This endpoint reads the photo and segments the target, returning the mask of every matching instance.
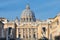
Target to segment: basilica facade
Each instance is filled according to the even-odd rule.
[[[22,13],[20,17],[20,21],[17,17],[16,19],[11,21],[5,18],[1,17],[0,20],[1,21],[0,24],[0,31],[1,29],[0,34],[0,38],[6,38],[6,40],[9,40],[7,39],[12,38],[16,40],[36,40],[45,39],[45,38],[49,40],[57,40],[58,39],[59,40],[60,38],[59,39],[60,33],[60,13],[59,13],[53,18],[48,18],[48,19],[43,21],[35,18],[35,15],[33,11],[31,10],[29,5],[26,5],[26,7],[22,12]]]

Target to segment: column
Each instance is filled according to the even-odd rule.
[[[16,33],[16,38],[18,38],[18,27]]]
[[[20,28],[21,34],[21,38],[23,38],[23,28]]]
[[[4,29],[2,27],[2,38],[4,38]]]
[[[31,38],[31,29],[29,27],[29,38]]]
[[[26,31],[27,35],[27,39],[29,39],[29,28],[27,28],[27,33]]]
[[[31,38],[33,38],[33,29],[31,27]]]

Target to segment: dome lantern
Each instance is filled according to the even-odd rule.
[[[26,5],[26,9],[30,9],[30,6],[28,5]]]

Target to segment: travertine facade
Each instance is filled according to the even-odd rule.
[[[4,24],[4,37],[8,38],[6,37],[10,36],[8,37],[16,39],[17,38],[25,40],[30,40],[28,39],[33,40],[37,40],[42,38],[46,38],[50,40],[55,40],[55,36],[56,37],[60,35],[60,13],[54,18],[50,18],[44,21],[36,19],[35,16],[34,12],[32,11],[31,10],[28,4],[25,9],[25,11],[24,9],[20,18],[20,21],[17,17],[14,21],[10,21],[5,18],[0,18],[0,22],[1,20]]]

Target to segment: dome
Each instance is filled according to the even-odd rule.
[[[21,20],[22,21],[35,21],[35,16],[32,10],[31,11],[29,5],[26,5],[26,9],[22,11]]]
[[[59,16],[60,16],[60,12],[56,15]]]

